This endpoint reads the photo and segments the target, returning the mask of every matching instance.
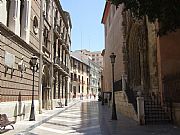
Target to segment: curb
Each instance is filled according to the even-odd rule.
[[[33,125],[32,125],[24,130],[25,131],[20,131],[20,132],[13,135],[28,135],[28,133],[26,132],[28,132],[40,125],[46,122],[55,116],[65,111],[70,108],[76,104],[80,102],[79,100],[74,102],[73,103],[66,107],[62,110],[61,110],[58,112],[57,112],[54,114],[46,118],[45,118],[42,120],[38,122]]]

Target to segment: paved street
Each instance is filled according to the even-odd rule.
[[[88,102],[90,101],[85,101],[77,104],[65,111],[66,112],[61,113],[55,117],[54,117],[48,121],[41,125],[30,131],[28,132],[33,135],[39,134],[37,135],[66,135],[64,134],[71,135],[91,135],[95,134],[97,135],[101,135],[101,131],[99,123],[99,118],[98,103],[95,101]]]
[[[106,106],[101,106],[101,104],[96,101],[91,101],[85,100],[81,102],[80,102],[63,112],[54,117],[46,122],[26,133],[24,134],[31,135],[84,135],[179,135],[180,133],[180,129],[175,126],[169,125],[154,125],[142,126],[138,125],[135,121],[132,120],[122,116],[123,115],[118,114],[118,119],[117,121],[113,121],[110,119],[111,115],[111,111],[109,107],[105,105]]]

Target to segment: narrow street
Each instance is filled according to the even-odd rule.
[[[155,125],[141,126],[136,122],[123,116],[118,113],[118,120],[116,121],[112,121],[111,118],[111,111],[109,107],[107,105],[103,106],[99,103],[97,101],[83,100],[83,101],[78,103],[65,111],[54,117],[53,118],[28,132],[27,135],[66,135],[64,134],[71,135],[179,135],[180,131],[180,129],[172,125]]]
[[[72,135],[85,135],[83,134],[90,135],[100,135],[101,133],[99,122],[99,116],[98,105],[97,101],[93,101],[89,102],[88,100],[86,101],[84,101],[77,104],[65,111],[61,113],[55,117],[51,119],[45,123],[37,127],[28,133],[32,134],[37,135],[35,134],[42,135],[65,135],[63,134]]]

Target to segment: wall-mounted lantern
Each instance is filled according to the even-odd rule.
[[[18,69],[21,73],[21,79],[23,76],[24,71],[25,73],[27,66],[22,62],[24,62],[23,58],[25,57],[23,55],[21,59],[21,60],[18,64]]]

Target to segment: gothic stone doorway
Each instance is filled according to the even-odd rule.
[[[50,97],[50,73],[49,69],[47,65],[43,65],[43,69],[42,84],[42,108],[45,109],[50,109],[50,100],[51,102]]]

